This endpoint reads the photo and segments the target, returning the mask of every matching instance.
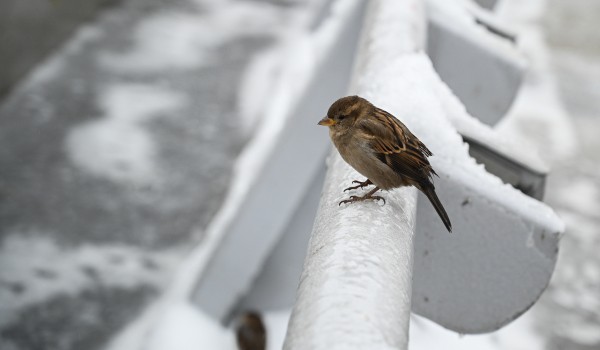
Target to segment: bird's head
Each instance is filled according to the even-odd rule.
[[[329,109],[326,116],[318,122],[318,125],[327,126],[331,128],[340,130],[350,128],[359,118],[372,112],[373,105],[365,99],[358,96],[348,96],[339,99],[332,104]]]

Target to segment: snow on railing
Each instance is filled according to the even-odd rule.
[[[410,310],[459,333],[493,332],[520,315],[535,302],[548,283],[555,264],[559,235],[565,229],[551,209],[522,192],[539,199],[547,168],[533,155],[498,134],[486,124],[495,124],[514,99],[523,65],[507,37],[498,42],[499,26],[473,8],[471,1],[413,0],[327,0],[309,35],[298,39],[299,48],[290,63],[297,64],[288,78],[295,82],[273,93],[273,103],[258,131],[237,162],[232,186],[223,206],[207,229],[204,240],[186,261],[164,299],[118,342],[128,349],[132,338],[149,349],[177,348],[164,345],[164,330],[173,329],[173,317],[196,318],[226,324],[241,311],[287,312],[293,307],[285,344],[285,349],[406,349]],[[453,233],[449,235],[428,201],[412,187],[382,193],[388,203],[356,203],[339,207],[337,202],[349,195],[342,190],[361,176],[343,162],[331,145],[325,129],[316,125],[334,100],[349,93],[362,96],[401,119],[435,154],[430,160],[439,177],[435,179],[436,190],[452,221]],[[477,75],[452,70],[458,60],[477,55]],[[469,89],[481,86],[480,78],[493,87],[485,92],[487,104],[481,104]],[[190,327],[177,330],[201,337],[202,327]],[[185,306],[186,313],[173,312],[172,304]],[[198,348],[195,343],[186,342],[180,349]],[[508,184],[534,189],[521,192]],[[452,90],[466,92],[458,101]],[[512,77],[496,85],[494,80],[506,76]],[[466,111],[480,112],[474,119]],[[495,94],[502,95],[498,101],[489,98]],[[468,151],[484,165],[477,164]]]
[[[412,310],[460,333],[477,333],[493,331],[512,321],[532,305],[547,285],[555,265],[559,237],[565,227],[551,209],[491,175],[470,157],[457,128],[469,136],[476,135],[509,159],[543,171],[544,167],[534,155],[520,155],[512,141],[497,137],[492,129],[468,115],[463,105],[438,77],[429,58],[420,50],[424,24],[423,3],[417,0],[389,1],[370,1],[351,93],[357,93],[401,119],[436,154],[430,161],[440,176],[435,186],[453,222],[454,234],[447,233],[427,200],[419,194],[416,225],[413,220],[415,189],[400,189],[384,193],[388,203],[382,207],[374,203],[356,203],[340,209],[336,205],[345,194],[341,190],[354,179],[363,179],[332,151],[324,189],[287,334],[285,349],[406,348],[409,310],[412,289]],[[522,62],[513,65],[508,58],[498,71],[518,72]],[[454,6],[430,0],[430,6]],[[492,124],[499,119],[495,117],[485,121]],[[413,251],[413,227],[416,231]],[[519,84],[511,83],[515,91]]]
[[[297,298],[290,321],[284,349],[405,349],[408,342],[408,330],[411,301],[413,238],[416,210],[416,188],[406,188],[385,194],[388,204],[382,206],[375,202],[353,204],[341,207],[337,204],[349,194],[342,191],[355,179],[363,180],[362,176],[348,166],[335,150],[330,153],[326,180],[308,249],[303,272],[298,289]],[[412,96],[379,79],[379,74],[389,65],[412,59],[414,53],[423,51],[426,24],[424,8],[421,0],[402,0],[404,1],[372,3],[367,17],[372,16],[363,30],[363,46],[359,48],[353,86],[349,91],[365,97],[378,105],[386,105],[393,114],[402,115],[408,111],[401,100]],[[393,39],[394,47],[392,51],[379,47],[388,43],[387,39]],[[386,80],[391,81],[402,77],[391,75]],[[408,62],[408,70],[412,65]]]

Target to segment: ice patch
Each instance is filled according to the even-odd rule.
[[[87,122],[72,129],[66,139],[66,148],[71,161],[89,173],[118,182],[144,185],[151,184],[157,184],[161,178],[160,171],[155,164],[156,146],[143,123],[153,118],[162,117],[187,103],[182,94],[154,86],[138,84],[120,84],[111,86],[105,90],[100,98],[99,104],[104,113],[104,118]]]

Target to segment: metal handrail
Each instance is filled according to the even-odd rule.
[[[413,240],[416,210],[416,189],[405,188],[386,193],[387,204],[382,206],[376,203],[357,203],[339,208],[338,203],[347,194],[342,191],[354,179],[361,179],[360,175],[346,164],[334,150],[329,157],[328,170],[319,208],[310,240],[306,259],[287,333],[284,349],[406,349],[408,342],[408,331],[411,300],[413,257]],[[368,97],[372,94],[369,84],[360,84],[365,77],[377,76],[382,63],[379,53],[385,56],[386,52],[378,52],[378,42],[368,39],[380,33],[384,25],[396,39],[393,57],[401,60],[403,55],[408,57],[423,49],[425,22],[424,7],[421,0],[404,0],[396,2],[370,1],[363,30],[363,44],[358,53],[351,92]],[[381,95],[386,95],[386,91],[380,91]],[[386,103],[379,98],[378,103]]]

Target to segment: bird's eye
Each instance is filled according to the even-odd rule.
[[[339,115],[338,118],[339,120],[343,120],[346,116],[342,115]]]

